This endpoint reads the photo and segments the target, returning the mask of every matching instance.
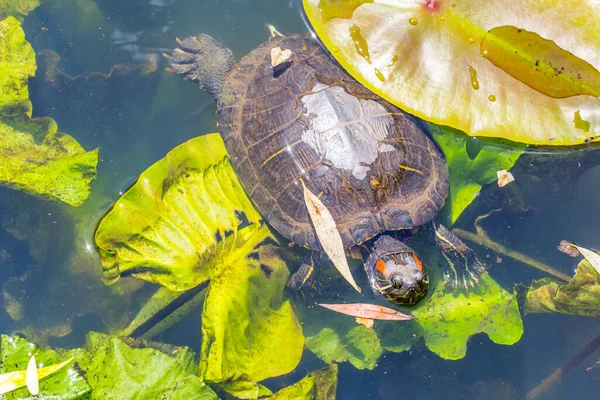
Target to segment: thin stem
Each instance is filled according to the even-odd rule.
[[[482,246],[486,247],[495,252],[506,256],[531,266],[537,269],[547,273],[561,280],[566,282],[570,281],[571,277],[564,273],[555,269],[550,266],[525,255],[507,248],[493,241],[487,237],[463,230],[459,229],[453,229],[453,233],[459,237],[468,241],[474,242]]]

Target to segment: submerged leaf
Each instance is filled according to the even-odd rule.
[[[350,319],[345,319],[341,321],[337,319],[339,325],[323,328],[316,335],[306,337],[306,347],[326,363],[341,362],[347,361],[352,364],[356,369],[371,369],[375,368],[377,362],[383,351],[379,338],[375,330],[361,325],[357,325]],[[344,321],[350,320],[351,325],[344,323]],[[333,324],[330,318],[328,326]],[[353,326],[350,330],[347,328]]]
[[[515,0],[429,1],[380,0],[343,2],[335,0],[303,0],[304,8],[313,27],[323,43],[346,70],[369,89],[403,109],[428,121],[462,130],[473,136],[503,137],[517,142],[551,145],[572,145],[598,139],[600,132],[600,62],[599,9],[588,2],[545,0]],[[577,112],[590,125],[587,131],[574,121]]]
[[[62,201],[73,206],[79,206],[90,194],[90,182],[95,179],[98,160],[98,150],[86,152],[71,136],[57,132],[57,124],[50,118],[31,119],[32,106],[28,96],[27,80],[34,75],[36,70],[35,55],[29,43],[25,40],[24,33],[16,19],[9,17],[0,22],[0,184],[45,197]]]
[[[467,137],[462,133],[448,127],[444,127],[428,124],[431,133],[434,140],[442,150],[444,154],[449,167],[449,182],[450,186],[448,202],[450,225],[454,224],[458,218],[466,208],[477,196],[483,185],[489,184],[497,179],[497,170],[510,170],[517,161],[525,149],[521,147],[511,147],[489,144],[484,145],[474,156],[469,154],[468,147],[468,142],[474,140]]]
[[[335,400],[336,397],[338,366],[333,364],[321,369],[310,373],[300,381],[293,385],[282,389],[267,399],[274,400]]]
[[[524,307],[526,313],[556,313],[586,316],[600,316],[600,274],[586,258],[580,262],[578,266],[574,277],[567,284],[555,282],[547,278],[537,281],[533,281],[527,293]]]
[[[20,20],[31,12],[41,4],[41,0],[0,0],[0,20],[4,19],[8,16],[12,16]]]
[[[335,221],[326,206],[322,203],[318,197],[311,192],[301,179],[301,182],[303,187],[304,197],[308,212],[320,244],[336,268],[340,273],[351,285],[357,292],[361,292],[352,275],[345,253],[345,251],[341,236],[337,228]]]
[[[357,303],[352,304],[318,304],[321,306],[336,312],[360,318],[369,319],[403,321],[412,319],[411,316],[401,313],[393,309],[373,304]]]

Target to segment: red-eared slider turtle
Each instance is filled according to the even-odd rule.
[[[314,250],[320,249],[304,200],[300,178],[311,192],[318,195],[335,220],[344,244],[348,249],[376,239],[365,259],[365,268],[375,293],[399,304],[414,304],[425,295],[428,283],[427,273],[416,253],[404,243],[382,233],[409,229],[430,223],[442,207],[448,193],[448,170],[443,156],[426,132],[421,122],[367,90],[338,66],[321,47],[307,36],[296,35],[287,37],[276,35],[235,64],[232,52],[207,35],[202,34],[184,39],[170,57],[172,66],[169,70],[197,83],[217,99],[217,123],[233,165],[247,192],[268,223],[290,241]],[[473,286],[482,268],[473,256],[470,263],[462,262],[473,255],[464,244],[447,230],[434,227],[433,232],[448,261],[447,275],[455,285]],[[290,57],[274,67],[272,51]]]

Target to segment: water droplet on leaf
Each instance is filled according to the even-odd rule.
[[[369,64],[371,63],[370,56],[367,43],[365,39],[362,35],[359,27],[355,23],[349,30],[351,37],[355,44],[357,53],[362,56]]]
[[[474,90],[478,90],[479,88],[479,83],[477,79],[477,72],[473,67],[469,66],[469,71],[471,79],[472,86]]]

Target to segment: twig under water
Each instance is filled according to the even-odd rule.
[[[600,335],[599,335],[588,343],[571,358],[566,363],[545,379],[526,395],[526,400],[535,400],[548,391],[561,380],[561,378],[565,376],[595,351],[600,348]]]
[[[518,252],[507,248],[493,241],[486,236],[488,235],[482,235],[459,229],[452,229],[453,233],[459,237],[468,241],[474,242],[482,246],[486,247],[495,252],[506,256],[531,266],[537,269],[547,273],[561,280],[566,282],[570,281],[571,277],[564,273],[555,269],[550,266]]]

